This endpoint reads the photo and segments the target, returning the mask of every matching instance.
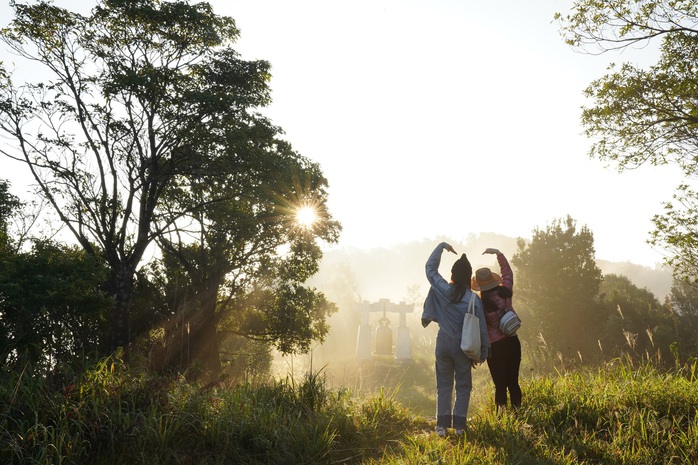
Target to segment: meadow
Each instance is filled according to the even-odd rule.
[[[494,412],[485,375],[474,393],[466,437],[436,437],[433,418],[419,409],[430,395],[417,392],[408,382],[425,369],[416,364],[385,373],[385,364],[373,366],[375,382],[366,390],[331,387],[322,369],[294,378],[287,377],[266,384],[227,386],[222,383],[203,385],[187,381],[182,376],[153,376],[126,366],[109,358],[68,385],[23,373],[3,373],[0,383],[0,464],[19,464],[421,464],[698,464],[698,375],[695,363],[665,371],[648,361],[639,364],[628,359],[619,359],[596,368],[582,368],[523,378],[524,406],[516,411]]]

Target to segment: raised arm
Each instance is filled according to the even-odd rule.
[[[502,280],[502,285],[513,291],[513,271],[511,267],[508,262],[507,258],[498,249],[494,248],[487,248],[482,254],[496,254],[497,258],[500,268],[500,272]]]
[[[514,278],[512,269],[508,262],[507,258],[500,251],[497,255],[497,259],[500,266],[501,275],[502,279],[502,285],[513,291],[513,282]]]
[[[455,254],[456,253],[452,246],[445,242],[438,244],[431,254],[428,259],[425,266],[426,275],[429,282],[432,286],[438,287],[441,282],[447,284],[444,278],[440,275],[438,271],[443,250],[446,250]]]

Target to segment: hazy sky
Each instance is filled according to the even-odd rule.
[[[497,2],[462,0],[354,0],[350,1],[266,0],[212,0],[216,12],[234,17],[242,35],[237,48],[244,58],[271,61],[273,104],[263,112],[282,128],[297,151],[320,164],[330,184],[330,211],[344,225],[339,247],[368,248],[446,235],[458,241],[480,232],[493,232],[509,236],[530,238],[534,228],[544,228],[554,219],[569,215],[593,231],[598,259],[654,265],[662,256],[646,244],[653,214],[661,212],[661,202],[669,200],[680,178],[674,169],[647,167],[621,174],[586,156],[590,143],[582,134],[579,119],[585,86],[603,74],[609,62],[651,60],[651,51],[628,51],[622,54],[593,56],[576,53],[564,44],[552,19],[556,11],[566,12],[572,2],[553,0],[501,0]],[[8,0],[0,4],[0,23],[5,26],[11,15]],[[95,2],[80,2],[83,11]],[[76,2],[56,1],[62,7]],[[3,47],[0,59],[9,58]]]

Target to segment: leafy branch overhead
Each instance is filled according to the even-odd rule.
[[[645,68],[626,62],[619,66],[612,64],[606,75],[590,83],[584,93],[592,104],[584,107],[581,118],[586,135],[592,140],[590,156],[615,165],[619,171],[636,168],[645,164],[675,166],[682,170],[688,182],[698,174],[698,75],[696,67],[698,60],[698,3],[691,1],[584,0],[575,4],[569,15],[556,14],[564,40],[573,47],[588,53],[603,53],[648,46],[650,42],[659,46],[657,63]],[[678,203],[665,203],[665,213],[654,216],[655,230],[649,242],[670,252],[667,263],[678,268],[677,272],[686,279],[695,280],[698,276],[698,263],[693,257],[698,256],[695,241],[685,240],[698,232],[695,227],[697,211],[683,208]],[[678,195],[685,205],[695,204],[698,199],[694,191],[679,187]],[[690,235],[672,234],[674,228],[687,229]]]

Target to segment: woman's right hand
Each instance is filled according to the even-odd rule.
[[[457,254],[457,253],[454,249],[450,244],[445,243],[444,245],[444,249],[452,253]]]

